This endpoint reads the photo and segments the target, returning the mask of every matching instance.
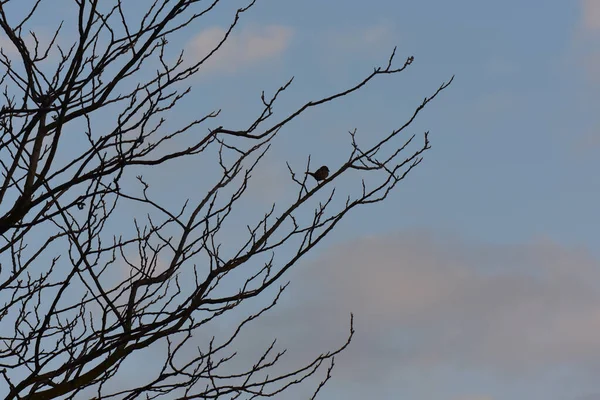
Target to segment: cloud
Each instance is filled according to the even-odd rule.
[[[0,46],[6,55],[13,55],[18,54],[17,48],[16,48],[12,42],[8,37],[4,35],[0,35]]]
[[[361,36],[357,38],[359,43],[363,45],[376,45],[382,42],[390,39],[393,34],[393,29],[391,25],[387,23],[382,23],[368,27],[363,31]]]
[[[388,236],[377,236],[334,247],[307,266],[293,279],[288,303],[281,306],[262,325],[257,337],[274,335],[289,344],[291,353],[310,354],[335,346],[345,335],[349,312],[356,316],[356,337],[335,374],[349,381],[370,383],[390,379],[407,371],[444,368],[486,371],[495,374],[524,374],[558,365],[568,365],[576,369],[592,368],[600,356],[600,264],[584,250],[566,248],[545,239],[517,245],[488,245],[462,242],[450,237],[436,238],[426,234],[406,233]]]
[[[593,83],[600,83],[600,46],[597,44],[600,43],[600,0],[581,0],[580,5],[581,15],[575,31],[572,53],[576,62],[580,64],[589,81]]]
[[[453,236],[436,236],[423,232],[405,232],[394,234],[373,236],[331,247],[312,260],[299,264],[287,277],[292,283],[275,308],[245,329],[240,340],[235,343],[239,365],[252,364],[273,339],[277,338],[276,350],[289,349],[276,370],[286,371],[312,359],[320,353],[337,348],[347,337],[350,312],[354,313],[356,334],[349,348],[337,358],[330,389],[350,399],[373,397],[389,384],[407,392],[409,385],[422,391],[428,381],[435,380],[439,395],[436,399],[469,400],[493,400],[495,393],[460,395],[452,374],[497,377],[505,389],[523,390],[516,382],[526,380],[533,386],[547,385],[546,369],[560,368],[572,370],[576,376],[596,376],[600,350],[600,262],[584,249],[566,247],[544,238],[520,244],[504,245],[463,241]],[[224,338],[234,327],[223,320],[216,323],[216,337]],[[203,330],[203,335],[215,334],[210,328]],[[561,381],[554,376],[553,381],[560,387]],[[474,388],[468,386],[459,389],[470,391]],[[506,380],[506,375],[519,378]],[[248,303],[252,308],[261,305]]]
[[[392,25],[386,22],[380,22],[380,23],[357,29],[354,26],[352,29],[335,31],[328,34],[325,41],[326,46],[330,49],[347,52],[359,52],[382,48],[391,44],[394,36],[394,29]]]
[[[591,31],[600,30],[600,0],[582,0],[582,21],[584,29]]]
[[[31,56],[35,55],[36,45],[40,56],[47,51],[49,45],[54,33],[43,27],[36,27],[31,31],[36,33],[38,42],[30,32],[26,34],[22,34],[21,37]],[[72,44],[64,36],[58,35],[53,45],[48,52],[47,56],[42,60],[37,61],[36,64],[44,73],[49,74],[55,73],[56,67],[56,62],[60,60],[61,56],[58,50],[58,45],[64,49],[67,48]],[[14,60],[18,58],[20,54],[13,42],[4,34],[0,34],[0,47],[6,55]]]
[[[252,180],[247,190],[248,196],[254,200],[270,205],[279,200],[286,194],[286,186],[290,181],[290,176],[288,171],[283,162],[276,162],[267,160],[257,166],[252,175]]]
[[[580,0],[580,18],[574,30],[573,42],[571,50],[568,54],[569,59],[575,62],[583,71],[589,82],[596,84],[600,83],[600,46],[597,44],[600,43],[600,0]]]
[[[281,55],[289,46],[293,33],[290,27],[276,25],[243,29],[238,34],[234,31],[223,45],[201,68],[202,72],[234,73],[248,67],[258,65]],[[210,53],[224,37],[226,31],[219,27],[213,27],[200,32],[187,44],[188,54],[192,54],[193,61],[199,61]]]

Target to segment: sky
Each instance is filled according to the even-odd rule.
[[[334,375],[321,398],[445,400],[600,400],[600,278],[598,234],[600,115],[596,110],[600,84],[600,1],[390,1],[378,0],[369,2],[262,1],[248,17],[230,51],[224,53],[207,76],[232,80],[240,99],[264,82],[272,87],[293,74],[298,81],[292,92],[296,98],[314,97],[355,82],[386,59],[394,45],[401,56],[416,56],[410,71],[389,79],[382,79],[356,95],[310,114],[306,119],[290,127],[275,155],[268,161],[257,199],[285,197],[285,161],[301,163],[309,152],[315,161],[334,164],[344,153],[335,148],[348,130],[357,128],[359,133],[388,132],[426,95],[455,74],[455,82],[427,108],[412,131],[430,130],[433,147],[423,162],[386,202],[355,213],[292,273],[290,289],[281,305],[256,329],[255,340],[275,335],[299,354],[330,348],[346,336],[350,311],[355,314],[356,336],[348,350],[339,357]],[[196,37],[199,49],[211,30]]]
[[[347,350],[337,358],[332,380],[322,392],[321,399],[500,400],[600,400],[600,240],[598,235],[600,194],[600,114],[597,110],[600,91],[600,0],[507,0],[500,2],[473,0],[366,1],[260,0],[244,17],[228,43],[194,79],[191,97],[174,112],[181,118],[223,107],[221,119],[233,127],[247,123],[260,108],[260,90],[271,92],[294,76],[294,82],[281,103],[282,111],[351,86],[387,60],[395,45],[399,61],[413,55],[416,61],[404,73],[379,79],[358,93],[310,112],[287,126],[258,171],[246,212],[254,212],[286,200],[290,186],[285,162],[301,170],[309,153],[313,163],[336,167],[346,156],[348,131],[356,128],[359,135],[382,135],[401,125],[423,98],[454,76],[453,84],[426,108],[409,132],[419,134],[428,129],[432,146],[425,159],[385,201],[353,213],[287,276],[291,283],[279,306],[253,327],[240,347],[250,349],[275,337],[291,351],[289,363],[334,347],[345,340],[351,311],[355,317],[356,336]],[[172,42],[176,54],[183,47],[190,58],[202,57],[222,32],[239,2],[234,1]],[[148,177],[159,198],[177,200],[199,194],[202,188],[176,184],[196,179],[196,166],[181,161]],[[302,389],[286,398],[302,398]]]
[[[358,94],[309,115],[305,124],[291,126],[278,153],[270,161],[260,193],[277,198],[285,193],[285,160],[301,163],[309,152],[317,163],[337,162],[336,145],[348,130],[357,128],[359,133],[390,131],[426,95],[455,74],[454,83],[426,109],[412,131],[430,130],[432,147],[422,163],[386,202],[356,212],[292,273],[290,289],[282,304],[256,329],[255,340],[275,335],[298,354],[330,348],[346,336],[350,311],[355,314],[356,336],[350,347],[342,354],[322,398],[444,400],[600,400],[600,270],[598,238],[600,191],[599,179],[600,115],[597,111],[600,88],[600,1],[406,1],[375,0],[370,2],[264,1],[251,13],[235,44],[247,51],[225,53],[220,61],[232,67],[213,74],[242,82],[252,75],[257,83],[294,75],[298,82],[291,93],[298,98],[317,96],[357,81],[373,67],[385,61],[394,45],[401,56],[415,55],[415,62],[407,73],[377,82]],[[255,92],[252,82],[240,85],[241,93]]]

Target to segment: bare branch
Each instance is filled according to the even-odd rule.
[[[1,340],[0,357],[0,392],[6,399],[109,398],[274,398],[317,375],[314,399],[331,378],[336,356],[348,346],[354,334],[354,319],[350,316],[350,332],[337,349],[317,355],[308,363],[282,368],[285,352],[275,337],[251,359],[240,355],[246,329],[275,307],[287,284],[285,274],[322,241],[353,208],[383,201],[414,167],[420,164],[430,145],[428,131],[419,144],[418,135],[405,133],[424,108],[453,82],[444,83],[417,105],[408,119],[386,134],[370,133],[371,146],[360,146],[356,129],[350,131],[350,150],[344,162],[314,171],[309,153],[303,166],[286,163],[294,195],[254,215],[247,211],[247,190],[288,124],[314,108],[354,94],[377,78],[398,75],[414,63],[411,55],[397,65],[395,48],[384,66],[377,67],[352,86],[285,111],[280,100],[293,89],[293,77],[271,93],[260,92],[259,111],[240,127],[226,127],[218,108],[182,121],[175,111],[190,98],[192,79],[219,52],[256,0],[235,11],[223,35],[205,57],[189,65],[170,38],[189,33],[189,29],[209,20],[221,0],[153,0],[129,11],[124,1],[74,0],[75,19],[57,22],[47,38],[31,29],[44,1],[30,0],[17,13],[8,1],[0,1],[0,27],[17,52],[0,52],[2,98],[0,112],[0,290],[4,297],[0,307]],[[206,187],[190,198],[164,198],[151,179],[169,164],[186,160],[202,166],[195,173]],[[128,387],[114,387],[115,378],[144,348],[163,351],[162,363]],[[227,333],[199,340],[225,315],[239,322]],[[250,311],[251,299],[260,297],[262,306]]]

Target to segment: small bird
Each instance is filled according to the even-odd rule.
[[[310,175],[317,181],[321,181],[324,180],[328,177],[329,173],[329,171],[328,167],[324,165],[319,168],[314,172],[308,172],[305,174]]]

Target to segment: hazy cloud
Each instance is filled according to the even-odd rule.
[[[600,30],[600,0],[582,0],[582,10],[583,16],[582,20],[584,28],[588,30]]]
[[[581,0],[580,5],[580,18],[574,32],[574,40],[572,44],[572,48],[569,54],[569,58],[573,57],[576,63],[580,65],[583,71],[591,83],[600,83],[600,46],[597,45],[600,43],[600,0]]]
[[[3,50],[5,54],[10,55],[16,54],[18,53],[17,49],[9,38],[4,35],[0,35],[0,47]]]
[[[381,23],[357,29],[354,27],[351,29],[342,29],[331,32],[327,35],[326,40],[327,47],[335,50],[350,51],[363,51],[388,45],[393,42],[394,32],[393,26],[386,22],[379,22]]]
[[[434,236],[420,231],[369,237],[331,247],[315,259],[298,265],[287,278],[293,281],[277,307],[249,326],[236,344],[239,365],[255,362],[261,350],[277,337],[277,350],[289,349],[277,369],[282,372],[294,368],[343,343],[348,333],[349,313],[354,312],[356,335],[350,346],[337,360],[331,389],[351,392],[347,399],[364,398],[387,383],[404,388],[413,380],[436,371],[474,371],[492,376],[517,376],[536,385],[536,378],[555,367],[568,368],[578,375],[594,375],[600,364],[600,263],[584,249],[565,247],[546,239],[511,245],[487,244],[463,241],[451,236]],[[435,399],[470,400],[494,400],[489,395],[460,396],[456,394]],[[222,321],[217,324],[221,340],[233,328]],[[210,328],[203,331],[204,336],[214,334]],[[444,383],[435,383],[441,392]]]
[[[288,48],[292,35],[292,28],[276,25],[243,29],[239,33],[234,31],[223,45],[201,68],[201,72],[210,72],[233,73],[249,66],[257,65],[280,55]],[[199,61],[210,53],[224,37],[226,31],[219,27],[212,27],[201,32],[192,39],[187,46],[188,52],[192,54],[193,61]]]
[[[404,234],[374,237],[332,248],[304,269],[293,280],[288,297],[293,301],[276,309],[259,329],[269,329],[258,336],[268,336],[274,333],[301,354],[310,354],[333,346],[345,337],[349,312],[355,312],[357,335],[335,374],[349,380],[373,383],[379,379],[391,379],[403,371],[421,368],[460,368],[509,374],[538,371],[553,365],[570,365],[574,368],[585,368],[600,359],[600,272],[598,261],[581,249],[571,249],[543,240],[517,245],[487,245],[461,242],[453,238],[437,238],[424,234]]]
[[[283,167],[284,163],[279,163],[267,160],[257,166],[252,176],[252,184],[247,188],[247,193],[253,200],[270,205],[281,198],[286,192],[286,186],[291,179],[287,168]]]

